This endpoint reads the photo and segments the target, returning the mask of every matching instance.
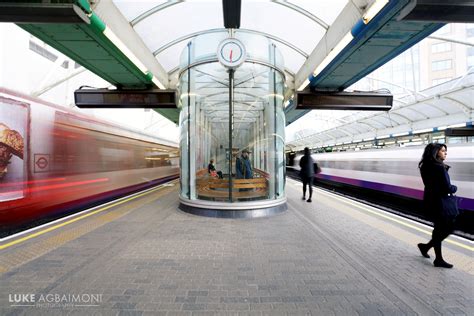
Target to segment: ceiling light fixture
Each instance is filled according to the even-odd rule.
[[[354,38],[351,32],[349,31],[341,40],[329,53],[318,66],[313,73],[313,76],[316,77],[326,66],[330,64],[333,60],[352,40]]]
[[[122,42],[108,26],[105,26],[103,33],[129,60],[141,71],[146,75],[149,73],[145,65],[141,61],[140,59],[136,57],[134,53]],[[154,75],[151,80],[157,87],[161,89],[165,89],[165,87]]]
[[[367,11],[363,16],[352,28],[339,42],[329,53],[317,67],[314,71],[312,76],[313,78],[320,74],[322,70],[328,66],[333,60],[353,39],[353,38],[359,34],[363,27],[363,25],[367,25],[386,5],[390,0],[376,0],[375,2]],[[310,82],[307,78],[296,91],[303,91]]]
[[[377,0],[367,11],[363,16],[362,18],[365,24],[367,24],[382,10],[389,1],[390,0]]]

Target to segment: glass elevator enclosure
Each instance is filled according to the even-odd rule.
[[[282,55],[270,40],[260,35],[239,33],[232,35],[243,43],[247,52],[245,62],[237,68],[230,69],[222,65],[217,59],[217,48],[220,42],[230,36],[228,32],[206,34],[198,36],[188,43],[181,56],[178,93],[181,110],[180,114],[181,182],[180,200],[182,204],[194,207],[219,210],[260,209],[285,204],[285,165],[284,142],[285,117],[283,110],[284,88],[284,76]]]

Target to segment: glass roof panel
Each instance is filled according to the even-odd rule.
[[[113,0],[114,4],[118,7],[127,20],[131,21],[132,20],[141,14],[151,9],[156,6],[160,5],[168,1],[149,1],[143,0],[139,1],[121,0]]]
[[[312,20],[304,16],[299,13],[284,6],[270,2],[266,2],[242,1],[241,24],[241,29],[249,29],[271,34],[291,43],[295,46],[310,54],[324,34],[326,30]]]
[[[179,65],[177,64],[176,63],[176,56],[179,56],[186,46],[187,45],[187,41],[183,41],[164,51],[160,53],[156,56],[160,63],[164,68],[167,72],[169,72]]]
[[[265,33],[287,42],[295,48],[300,50],[309,55],[325,33],[325,29],[315,21],[303,13],[305,10],[327,24],[331,24],[346,4],[348,0],[314,1],[289,1],[281,2],[257,0],[253,1],[242,1],[240,28]],[[137,33],[152,52],[181,37],[198,32],[223,28],[222,0],[194,0],[175,3],[166,1],[152,1],[112,0],[128,20],[132,21],[142,14],[158,6],[166,6],[167,3],[172,4],[156,12],[139,22],[133,25]],[[279,41],[273,40],[275,44],[282,53],[286,66],[291,72],[296,73],[307,58]],[[178,66],[180,50],[189,40],[185,40],[168,48],[157,55],[157,59],[168,72]]]
[[[220,2],[187,2],[169,7],[152,15],[134,26],[135,30],[152,52],[164,45],[182,36],[201,31],[219,28],[223,28],[222,6]],[[176,65],[178,65],[178,58],[176,58]]]
[[[286,1],[297,6],[311,13],[319,18],[329,25],[331,25],[344,7],[348,2],[347,0],[316,1],[300,0],[294,1]]]

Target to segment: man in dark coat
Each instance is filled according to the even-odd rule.
[[[304,147],[304,155],[300,160],[299,164],[301,169],[300,170],[300,174],[303,184],[303,198],[301,199],[305,200],[306,198],[306,185],[310,186],[309,187],[309,198],[306,202],[312,202],[312,195],[313,191],[312,188],[314,173],[314,162],[310,154],[310,151],[308,147]]]
[[[236,159],[236,178],[239,179],[252,179],[253,177],[253,173],[249,157],[249,151],[245,148],[242,152],[241,157]]]

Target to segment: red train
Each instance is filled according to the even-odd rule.
[[[34,225],[137,190],[179,177],[179,150],[176,143],[151,137],[80,113],[76,111],[24,95],[4,88],[0,88],[0,237],[5,236],[22,228]]]

